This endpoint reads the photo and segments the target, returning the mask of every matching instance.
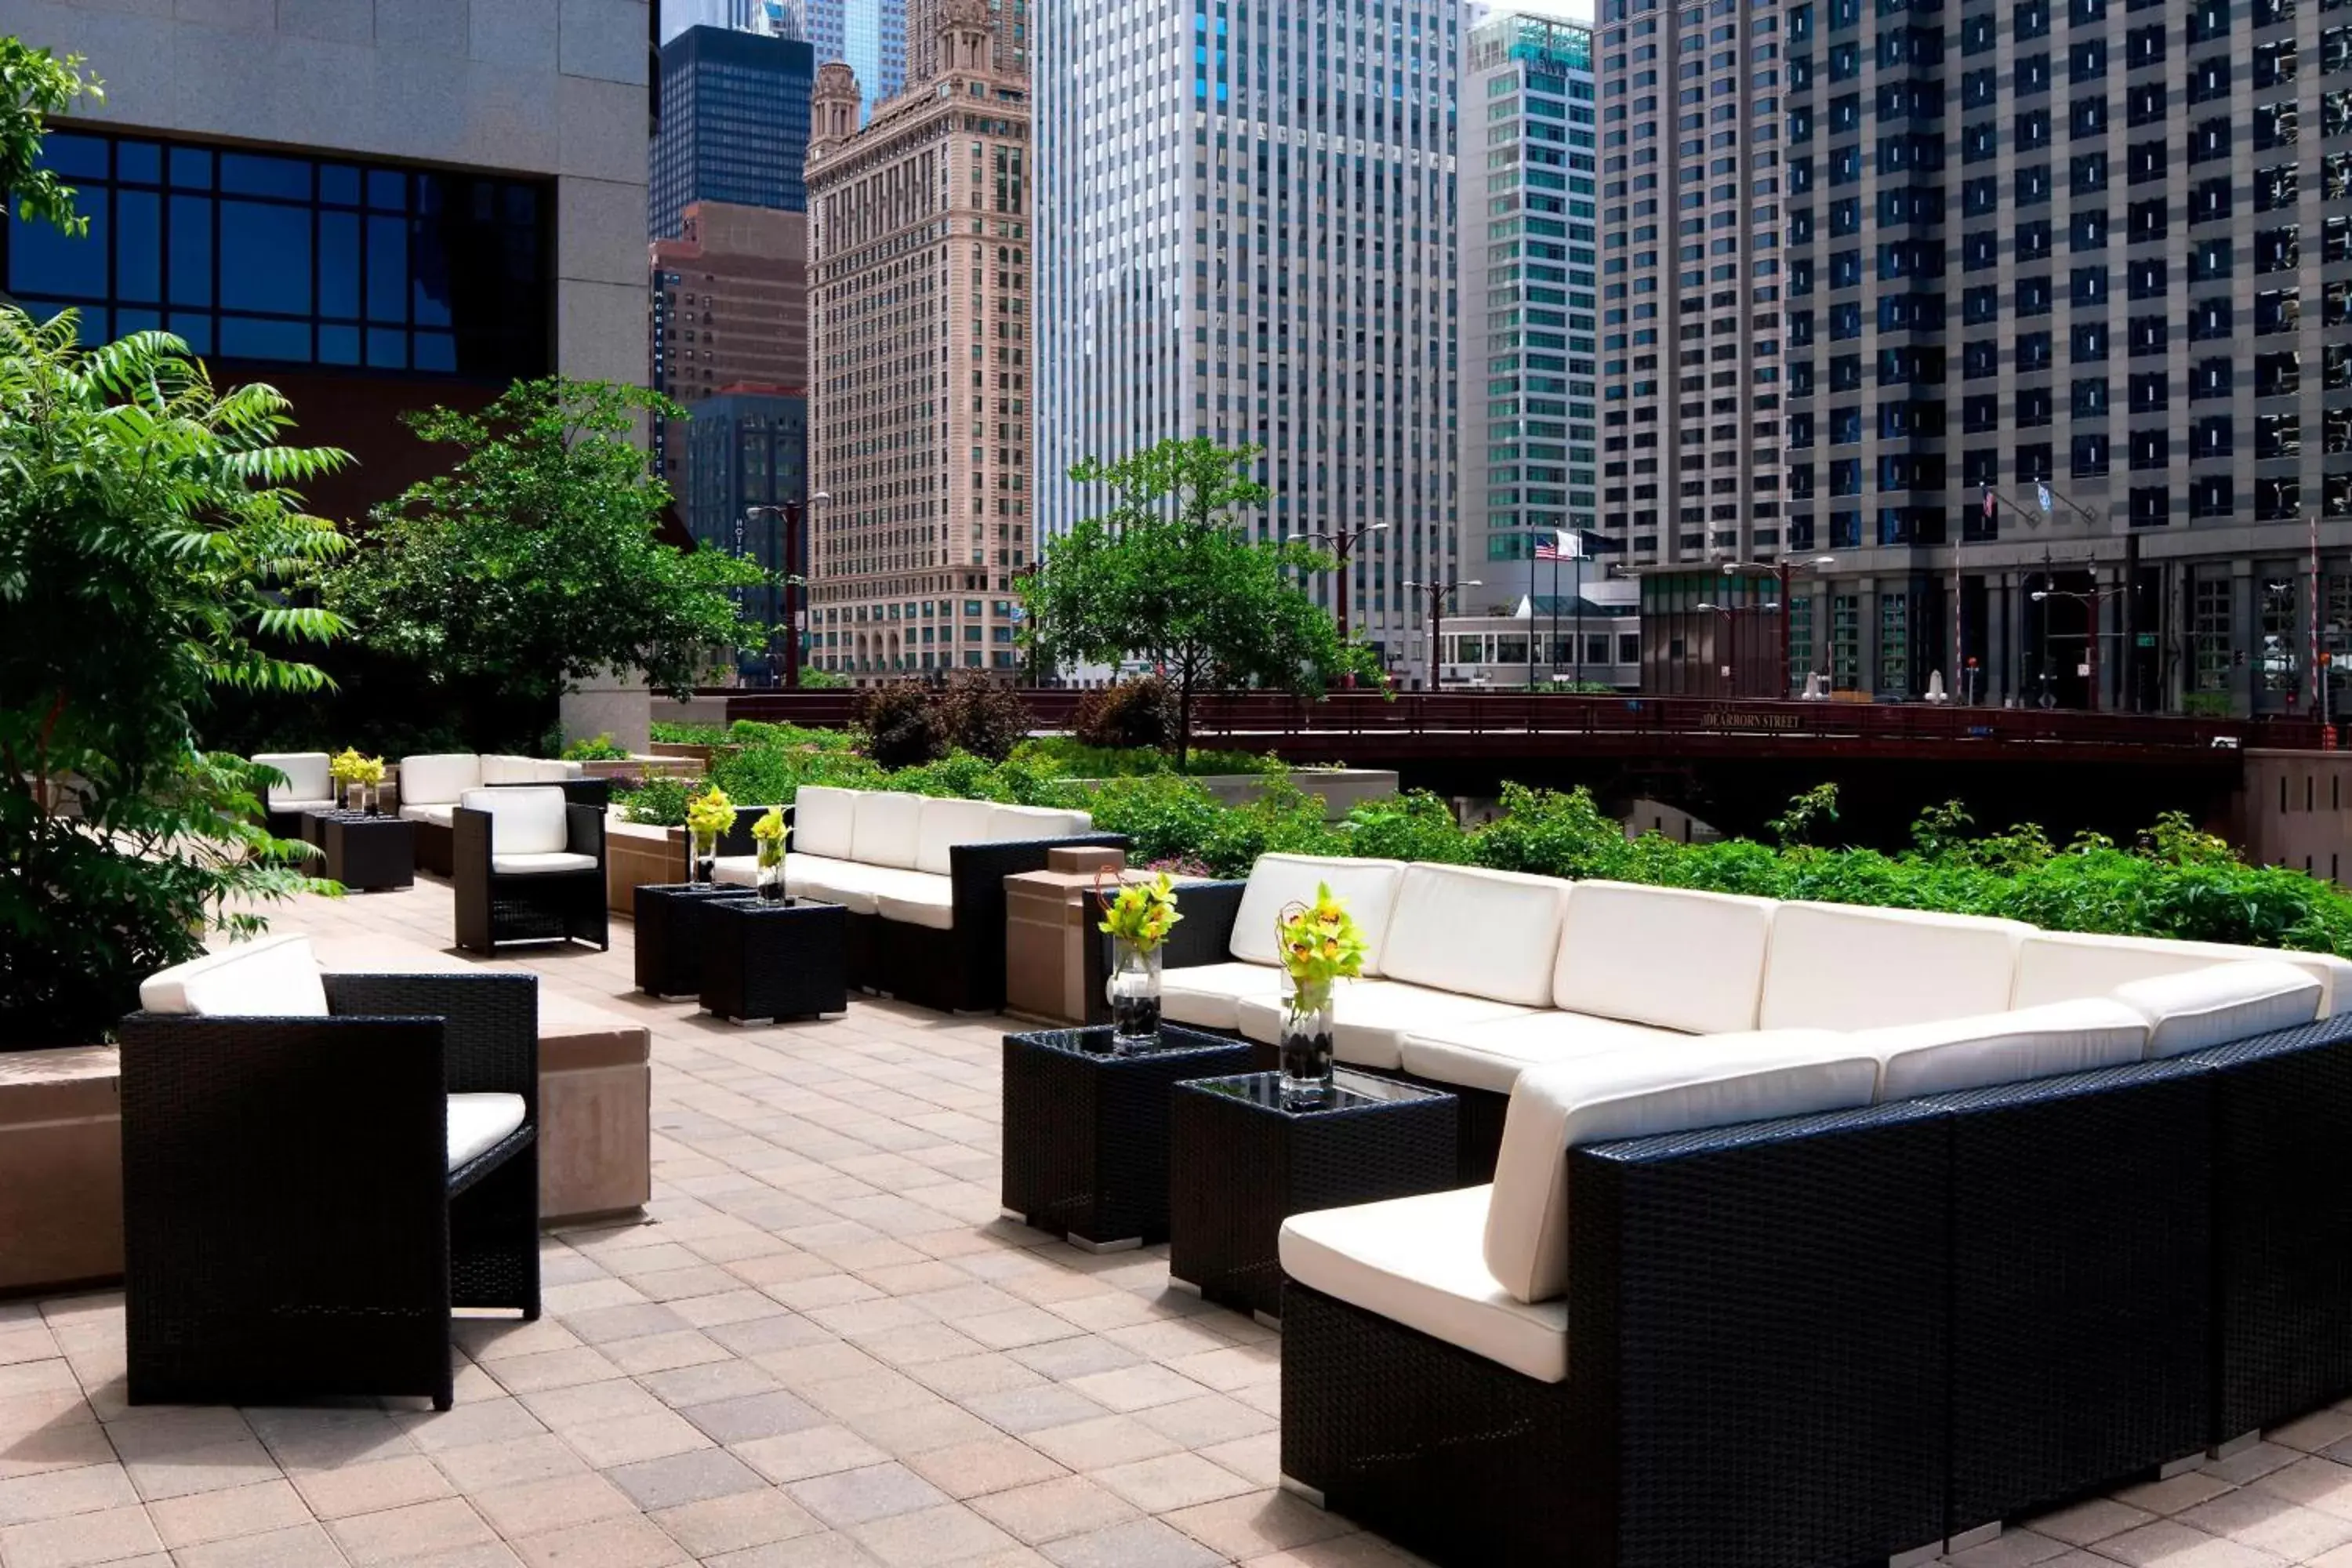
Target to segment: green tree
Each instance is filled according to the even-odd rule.
[[[77,215],[73,204],[74,189],[58,181],[54,172],[37,167],[47,116],[66,111],[80,97],[102,103],[104,95],[98,79],[82,75],[83,58],[76,54],[60,59],[47,50],[29,47],[15,37],[0,35],[0,203],[13,207],[24,221],[46,221],[78,237],[87,232],[87,219]]]
[[[0,305],[0,1046],[94,1040],[135,1003],[137,981],[155,969],[195,955],[207,925],[243,933],[261,929],[248,901],[332,889],[299,870],[304,847],[270,838],[257,823],[267,769],[197,750],[194,734],[223,690],[313,691],[325,683],[320,668],[281,652],[337,637],[341,621],[304,600],[309,584],[345,542],[328,521],[305,514],[294,489],[341,466],[343,453],[285,445],[289,405],[269,387],[251,384],[220,395],[180,340],[151,331],[83,353],[72,310],[44,324]]]
[[[490,747],[544,731],[560,694],[603,667],[640,668],[656,689],[686,692],[739,649],[764,647],[768,629],[745,618],[730,591],[768,581],[755,563],[715,551],[683,551],[661,542],[656,530],[670,496],[632,438],[641,416],[684,418],[684,409],[644,389],[557,377],[518,382],[478,414],[436,408],[408,416],[420,438],[461,448],[451,473],[419,483],[373,514],[373,529],[328,582],[326,603],[355,623],[366,649],[407,666],[441,704],[457,709],[470,742]]]
[[[1180,759],[1189,750],[1194,695],[1212,681],[1319,692],[1341,672],[1378,673],[1367,647],[1340,642],[1333,620],[1299,589],[1296,574],[1332,570],[1334,558],[1300,542],[1251,542],[1237,526],[1235,512],[1265,505],[1270,491],[1249,475],[1260,447],[1222,448],[1204,438],[1170,439],[1115,463],[1088,458],[1070,469],[1073,480],[1108,485],[1111,505],[1045,547],[1040,569],[1028,585],[1027,637],[1048,660],[1104,662],[1146,658],[1158,666],[1177,694],[1177,719],[1170,749]]]

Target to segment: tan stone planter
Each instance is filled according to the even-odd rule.
[[[634,915],[634,889],[641,884],[677,883],[688,880],[689,845],[687,829],[629,823],[612,816],[607,822],[606,860],[608,909],[613,912]]]

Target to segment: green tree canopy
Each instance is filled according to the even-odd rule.
[[[79,97],[103,102],[102,85],[94,78],[82,76],[83,58],[76,54],[60,59],[47,50],[30,47],[13,36],[0,35],[0,205],[13,207],[24,221],[47,221],[77,237],[87,232],[87,220],[74,212],[74,189],[60,183],[53,172],[37,167],[47,116],[66,111]]]
[[[1028,636],[1052,662],[1151,659],[1178,693],[1178,721],[1171,749],[1181,757],[1188,747],[1195,691],[1213,683],[1319,691],[1343,672],[1377,675],[1377,665],[1362,644],[1341,644],[1332,619],[1301,590],[1296,574],[1332,570],[1334,558],[1303,543],[1251,542],[1235,523],[1237,510],[1265,506],[1270,491],[1249,475],[1259,447],[1223,448],[1198,437],[1168,440],[1115,463],[1089,459],[1071,468],[1073,479],[1109,487],[1110,507],[1048,543],[1028,591]]]
[[[468,726],[478,742],[498,738],[484,714],[529,709],[543,728],[561,692],[604,667],[641,668],[656,689],[685,692],[735,648],[764,647],[768,629],[744,618],[730,590],[767,581],[755,563],[713,551],[684,552],[659,540],[656,527],[670,495],[632,438],[640,416],[683,418],[684,409],[642,388],[556,377],[518,382],[478,414],[436,408],[408,416],[420,438],[457,447],[463,454],[448,475],[421,482],[373,514],[373,529],[327,584],[327,604],[353,621],[367,649],[408,664],[439,697],[476,718]]]

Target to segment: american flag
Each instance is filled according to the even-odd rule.
[[[1534,559],[1540,561],[1555,561],[1582,559],[1584,554],[1580,536],[1563,531],[1555,531],[1549,541],[1538,540],[1534,548]]]

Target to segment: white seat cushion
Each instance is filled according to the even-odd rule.
[[[2018,946],[2034,929],[2021,922],[1901,910],[1788,901],[1774,911],[1758,1026],[1765,1030],[1798,1027],[1855,1029],[1990,1014],[2009,1007]]]
[[[410,756],[401,759],[398,783],[400,798],[404,805],[437,804],[455,805],[466,791],[482,786],[480,758],[469,752]]]
[[[1319,884],[1328,884],[1335,896],[1344,901],[1369,943],[1362,970],[1367,978],[1381,973],[1381,944],[1404,867],[1402,861],[1272,854],[1261,856],[1251,868],[1228,945],[1234,959],[1270,966],[1278,963],[1276,925],[1289,906],[1312,904]]]
[[[1515,1005],[1384,979],[1338,982],[1333,988],[1332,1021],[1335,1056],[1339,1062],[1386,1070],[1401,1068],[1405,1037],[1523,1015],[1533,1010]],[[1278,989],[1276,994],[1245,996],[1236,999],[1236,1026],[1244,1037],[1267,1044],[1278,1044],[1285,1002]]]
[[[455,803],[412,804],[404,800],[397,814],[402,817],[409,820],[434,824],[445,827],[452,826]]]
[[[1484,1258],[1497,1282],[1522,1302],[1558,1297],[1569,1284],[1568,1152],[1570,1146],[1870,1105],[1878,1076],[1878,1062],[1827,1030],[1791,1030],[1697,1037],[1675,1050],[1604,1052],[1526,1071],[1512,1089],[1484,1243]]]
[[[2178,1056],[2262,1034],[2311,1023],[2318,1016],[2321,984],[2302,968],[2273,959],[2216,965],[2183,973],[2140,979],[2117,987],[2114,998],[2141,1014],[2151,1026],[2147,1054],[2150,1059]]]
[[[2011,1003],[2013,1008],[2112,994],[2117,986],[2142,979],[2183,973],[2224,963],[2272,960],[2292,963],[2318,979],[2323,986],[2322,1016],[2352,1010],[2352,963],[2333,954],[2270,950],[2243,945],[2095,933],[2035,931],[2021,942]]]
[[[991,841],[1032,841],[1065,838],[1092,832],[1091,817],[1088,813],[1045,807],[1001,805],[993,807],[987,839]]]
[[[534,855],[563,852],[570,847],[566,799],[560,788],[549,786],[511,786],[468,790],[460,800],[461,808],[488,814],[490,817],[490,845],[493,855]]]
[[[1557,879],[1465,867],[1415,863],[1404,870],[1382,945],[1382,973],[1390,978],[1533,1008],[1551,1005],[1558,952],[1569,884]]]
[[[1171,1022],[1203,1028],[1231,1031],[1238,1028],[1237,1005],[1244,998],[1279,998],[1286,977],[1282,971],[1270,965],[1235,961],[1165,969],[1162,975],[1162,1014]]]
[[[1403,1070],[1432,1081],[1507,1095],[1526,1068],[1613,1050],[1673,1050],[1690,1043],[1691,1036],[1646,1025],[1574,1013],[1545,1011],[1406,1036],[1401,1050]]]
[[[1310,1288],[1541,1381],[1559,1384],[1568,1376],[1568,1311],[1564,1300],[1530,1304],[1514,1298],[1489,1272],[1479,1247],[1493,1188],[1473,1187],[1293,1215],[1280,1228],[1277,1255],[1286,1275]]]
[[[945,877],[951,869],[950,850],[951,846],[989,841],[993,837],[992,824],[999,808],[990,802],[943,798],[927,798],[921,804],[914,869]]]
[[[327,1016],[330,1012],[320,971],[306,937],[288,935],[234,944],[150,976],[141,985],[141,1005],[149,1011],[209,1016]]]
[[[906,885],[877,895],[877,911],[884,920],[943,931],[953,930],[953,886],[950,877],[917,871],[924,885]]]
[[[593,855],[558,850],[554,851],[504,854],[492,854],[491,869],[499,875],[527,875],[565,872],[593,871],[598,864]]]
[[[251,760],[256,763],[274,767],[286,776],[286,784],[267,785],[266,803],[272,810],[296,811],[313,802],[331,802],[335,791],[331,779],[331,760],[325,752],[294,753],[256,753]]]
[[[754,889],[758,885],[756,855],[740,855],[714,858],[712,879],[715,882]],[[790,888],[788,868],[788,892]]]
[[[313,811],[323,811],[336,808],[341,803],[328,797],[310,799],[279,798],[273,795],[268,803],[269,808],[276,811],[298,814]]]
[[[857,797],[851,858],[868,865],[912,869],[916,865],[923,797],[895,792],[861,792]]]
[[[2138,1061],[2144,1057],[2149,1032],[2147,1021],[2133,1008],[2109,998],[2090,998],[1967,1018],[1895,1026],[1851,1033],[1844,1037],[1854,1047],[1875,1057],[1881,1065],[1876,1100],[1883,1102],[2025,1080]]]
[[[787,857],[785,876],[787,894],[840,904],[854,914],[880,914],[879,900],[886,896],[915,902],[948,898],[952,890],[950,879],[906,868],[872,866],[860,862],[794,854]]]
[[[1565,1011],[1627,1020],[1689,1033],[1724,1033],[1751,1030],[1756,1024],[1775,902],[1763,899],[1585,879],[1570,886],[1553,977],[1552,1005]]]
[[[523,1096],[508,1093],[458,1093],[446,1096],[447,1170],[453,1172],[484,1153],[522,1124],[527,1111]]]
[[[861,792],[832,786],[803,785],[795,793],[792,849],[809,855],[846,860],[853,858],[856,805]]]

